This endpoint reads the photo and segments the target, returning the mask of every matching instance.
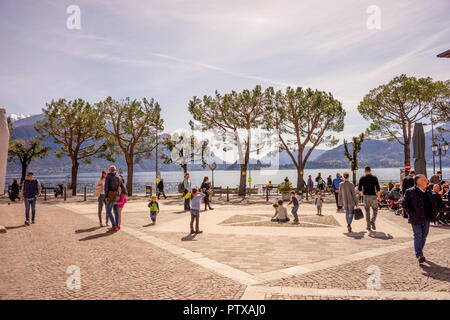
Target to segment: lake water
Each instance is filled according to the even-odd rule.
[[[286,176],[295,186],[297,179],[297,172],[293,169],[281,169],[279,170],[253,170],[249,173],[252,178],[251,186],[266,184],[271,180],[273,184],[277,184],[283,181]],[[225,171],[217,170],[214,173],[214,186],[233,187],[238,186],[239,182],[240,171],[236,170]],[[380,182],[396,181],[400,181],[400,168],[373,168],[372,173],[377,176]],[[317,175],[319,171],[324,179],[329,175],[335,176],[337,172],[341,173],[350,169],[306,169],[303,174],[306,180],[311,173],[313,180]],[[68,180],[67,175],[41,175],[35,173],[38,179],[43,183],[50,183],[54,184],[59,183],[65,184]],[[134,183],[139,184],[149,184],[155,181],[155,172],[139,172],[134,174]],[[166,183],[177,183],[183,180],[183,171],[162,171],[161,176]],[[204,176],[208,176],[211,181],[211,170],[203,171],[191,171],[190,174],[193,187],[200,185]],[[101,174],[89,173],[80,173],[77,181],[81,184],[90,184],[96,182]],[[450,180],[450,168],[443,168],[443,176],[446,181]],[[10,174],[6,176],[8,184],[12,178],[19,176]],[[357,171],[357,179],[364,174],[363,169]],[[427,168],[428,177],[432,176],[432,168]]]

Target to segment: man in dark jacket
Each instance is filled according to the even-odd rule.
[[[9,197],[11,201],[15,202],[16,199],[20,199],[19,195],[20,191],[20,187],[17,181],[18,180],[14,178],[11,186],[9,192]]]
[[[164,179],[161,179],[157,185],[157,196],[159,201],[160,198],[161,192],[162,194],[166,200],[167,198],[167,197],[164,192]]]
[[[414,186],[414,181],[415,171],[410,171],[409,175],[405,176],[402,183],[402,192],[405,193],[407,189],[408,189]]]
[[[404,209],[408,216],[408,221],[412,227],[414,235],[414,242],[415,254],[420,264],[426,261],[426,260],[423,254],[423,250],[429,230],[430,222],[435,220],[438,208],[431,191],[427,188],[428,184],[428,179],[423,175],[419,174],[414,177],[415,186],[406,190],[404,194],[404,198],[402,202],[403,209]]]
[[[118,192],[119,187],[121,183],[120,177],[116,172],[116,166],[110,166],[108,175],[105,180],[105,187],[106,207],[106,211],[110,221],[111,221],[112,227],[106,232],[116,232],[118,229],[119,215],[117,202],[120,196]],[[112,209],[114,212],[114,217],[112,214]]]
[[[41,194],[41,186],[40,182],[36,179],[35,180],[33,172],[28,172],[27,176],[23,183],[21,194],[25,205],[25,214],[26,216],[25,225],[28,226],[30,225],[30,217],[29,212],[31,206],[32,214],[32,223],[35,224],[35,216],[36,212],[35,208],[37,199]]]

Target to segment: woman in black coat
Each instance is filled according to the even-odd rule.
[[[209,179],[208,177],[204,177],[203,183],[202,183],[200,188],[202,191],[206,196],[204,197],[205,201],[205,212],[209,206],[210,211],[211,210],[213,210],[213,209],[210,204],[211,182],[210,184]]]

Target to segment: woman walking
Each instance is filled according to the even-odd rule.
[[[100,228],[104,226],[102,222],[102,212],[104,204],[106,207],[105,198],[105,182],[107,174],[107,170],[103,170],[100,178],[97,182],[95,186],[95,194],[98,198],[98,215],[100,226]],[[108,226],[108,216],[106,213],[106,226]]]
[[[211,207],[210,202],[211,188],[211,184],[208,177],[204,177],[203,183],[202,183],[200,188],[201,190],[205,195],[204,199],[205,203],[205,211],[207,211],[208,206],[210,210],[211,210],[215,209]]]
[[[358,199],[356,191],[355,193],[355,188],[353,184],[349,180],[349,173],[344,171],[343,177],[344,181],[339,184],[338,201],[338,205],[345,208],[346,217],[347,225],[348,232],[352,232],[351,224],[353,219],[354,211],[354,207],[358,207]]]
[[[119,190],[120,196],[119,200],[116,204],[118,205],[118,221],[117,226],[120,231],[121,219],[121,215],[123,208],[127,201],[127,190],[125,185],[124,180],[122,176],[118,176],[120,177],[120,185]]]

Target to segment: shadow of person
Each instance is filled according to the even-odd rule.
[[[428,260],[423,264],[420,264],[420,266],[424,272],[423,275],[436,280],[450,282],[450,268],[446,266],[442,266]]]
[[[393,236],[389,234],[382,232],[371,231],[368,235],[369,237],[384,240],[388,240],[393,239]]]
[[[450,225],[436,224],[430,224],[430,227],[434,228],[443,229],[450,229]]]
[[[197,234],[195,233],[191,234],[189,234],[186,236],[182,238],[181,237],[181,241],[194,241]]]
[[[95,226],[97,227],[93,227],[86,229],[79,229],[75,230],[75,233],[79,233],[92,232],[102,227],[98,226]]]
[[[153,223],[148,223],[150,224],[143,225],[143,227],[147,227],[152,226],[155,224]]]
[[[112,235],[112,233],[110,233],[104,232],[106,233],[101,233],[89,236],[79,239],[79,241],[85,241],[90,240],[97,239],[105,237]]]
[[[356,239],[360,239],[364,238],[366,232],[362,231],[360,232],[348,232],[343,234],[345,235],[352,238]]]
[[[23,225],[11,226],[5,226],[5,229],[9,230],[22,228],[27,226],[24,224]]]

